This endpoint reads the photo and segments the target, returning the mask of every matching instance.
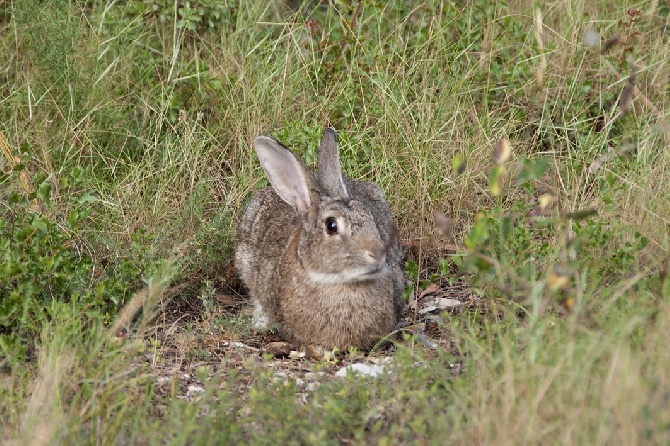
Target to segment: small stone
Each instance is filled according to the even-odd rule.
[[[437,310],[437,306],[433,305],[428,305],[430,306],[425,307],[418,311],[419,314],[425,314]]]
[[[298,359],[305,358],[306,355],[304,351],[290,351],[289,355],[288,355],[290,359]]]
[[[189,385],[188,388],[188,394],[197,394],[204,393],[204,388],[200,387],[201,386]]]
[[[435,349],[439,346],[435,341],[428,337],[423,334],[419,334],[418,336],[417,334],[417,340],[421,343],[425,345],[430,348]]]

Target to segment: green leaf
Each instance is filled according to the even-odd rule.
[[[537,179],[541,177],[546,172],[548,165],[548,159],[545,158],[541,158],[536,160],[524,160],[520,171],[517,180],[518,185],[523,185],[529,182]]]
[[[91,203],[95,201],[95,197],[89,193],[84,193],[77,198],[77,202],[78,204]]]
[[[450,271],[449,266],[449,264],[447,260],[443,258],[442,257],[439,261],[439,270],[442,275],[448,275]]]
[[[508,241],[511,230],[513,218],[509,216],[504,216],[500,218],[500,234],[501,242]]]
[[[413,280],[417,278],[419,274],[418,267],[416,263],[411,260],[407,260],[406,263],[405,268],[406,266],[406,272],[408,277]]]
[[[489,231],[488,230],[488,218],[482,215],[478,216],[475,224],[470,231],[464,242],[467,249],[476,250],[479,246],[483,245],[488,238]]]
[[[505,170],[504,166],[496,166],[491,172],[489,184],[491,193],[494,196],[499,196],[502,191],[502,185],[504,177]]]
[[[67,222],[70,227],[73,228],[76,223],[79,219],[79,213],[76,209],[71,211],[67,218]]]
[[[50,203],[50,199],[51,185],[48,181],[44,181],[39,185],[38,190],[38,194],[41,200],[46,203]]]
[[[566,218],[570,220],[576,220],[576,221],[588,219],[589,218],[598,215],[598,211],[595,209],[583,209],[585,210],[580,210],[566,214]]]

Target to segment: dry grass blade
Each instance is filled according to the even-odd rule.
[[[108,339],[115,339],[121,330],[128,327],[141,308],[143,311],[143,316],[138,328],[140,332],[152,319],[155,313],[156,305],[163,294],[165,288],[163,284],[157,285],[152,283],[143,289],[135,293],[128,303],[122,308],[109,331]]]
[[[58,444],[57,437],[59,429],[62,429],[65,422],[59,399],[61,385],[64,377],[68,375],[74,363],[74,355],[61,352],[54,348],[44,347],[40,353],[38,373],[33,385],[32,392],[21,420],[20,431],[20,438],[7,444],[43,445]]]
[[[543,24],[542,13],[540,9],[536,8],[535,12],[534,25],[534,31],[539,53],[540,53],[539,62],[536,68],[536,83],[538,88],[542,88],[543,84],[544,73],[547,67],[547,59],[544,53],[543,32]]]
[[[617,149],[611,149],[606,153],[597,157],[591,164],[588,169],[589,174],[594,174],[604,166],[607,163],[629,152],[633,151],[637,149],[637,145],[631,143]]]

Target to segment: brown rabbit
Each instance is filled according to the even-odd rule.
[[[309,171],[300,159],[272,138],[259,135],[253,145],[272,186],[257,192],[248,204],[238,228],[235,262],[241,278],[249,290],[254,307],[254,324],[259,328],[275,326],[286,340],[299,345],[311,344],[344,349],[348,347],[369,348],[394,328],[403,305],[401,296],[405,283],[402,265],[402,254],[398,246],[393,216],[380,188],[374,183],[355,181],[341,174],[336,133],[327,127],[322,138],[318,159],[318,172]]]

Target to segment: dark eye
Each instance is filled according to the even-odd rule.
[[[325,221],[325,225],[326,231],[328,235],[332,235],[337,234],[338,230],[337,222],[335,217],[327,217]]]

